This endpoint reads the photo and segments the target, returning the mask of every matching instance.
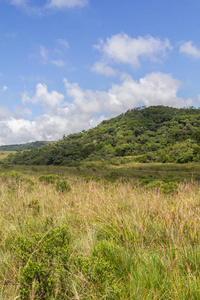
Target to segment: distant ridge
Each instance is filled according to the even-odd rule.
[[[6,145],[0,146],[0,151],[16,151],[33,150],[39,148],[46,145],[50,143],[52,143],[53,142],[43,141],[36,141],[34,142],[22,144],[18,144]]]
[[[86,131],[69,135],[56,142],[48,144],[34,150],[18,152],[14,155],[8,155],[4,162],[12,164],[39,165],[47,165],[80,166],[83,162],[96,161],[104,161],[105,163],[118,164],[124,163],[129,159],[142,163],[155,162],[171,163],[174,162],[179,163],[200,162],[200,110],[193,107],[187,108],[175,108],[164,106],[151,106],[149,107],[137,107],[126,112],[114,118],[104,121],[96,127]]]

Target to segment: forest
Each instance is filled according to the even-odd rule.
[[[18,151],[29,150],[36,149],[45,145],[51,142],[43,141],[37,141],[35,142],[19,144],[6,145],[0,146],[0,151]]]
[[[103,160],[115,164],[120,164],[128,160],[145,163],[153,162],[172,163],[181,163],[196,162],[200,161],[200,110],[193,107],[187,108],[175,108],[163,106],[151,106],[149,107],[137,107],[126,112],[114,118],[104,121],[96,127],[89,130],[64,136],[61,140],[53,143],[49,143],[42,147],[28,151],[20,151],[15,154],[11,153],[4,162],[10,164],[43,165],[78,166],[87,161],[94,161]]]

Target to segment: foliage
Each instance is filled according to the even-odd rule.
[[[0,151],[20,151],[36,149],[46,145],[47,144],[52,142],[42,141],[36,141],[36,142],[21,144],[8,145],[0,146]]]
[[[2,181],[7,183],[7,186],[10,192],[15,192],[18,187],[21,186],[25,186],[26,190],[30,190],[29,191],[33,189],[35,182],[30,178],[24,177],[22,173],[15,171],[9,171],[11,172],[6,172],[1,174],[0,177]]]
[[[112,166],[93,169],[86,167],[74,168],[51,166],[37,167],[37,174],[31,167],[14,166],[14,171],[1,174],[0,229],[0,248],[1,252],[0,267],[0,299],[54,299],[58,300],[81,299],[123,299],[200,299],[200,227],[199,216],[200,210],[199,195],[199,176],[199,163],[179,164],[129,164],[120,166]],[[71,188],[70,193],[55,192],[57,183],[62,181],[67,177]],[[60,176],[51,183],[52,180],[36,180],[43,173]],[[34,189],[27,189],[29,176],[34,178]],[[104,179],[107,174],[109,182],[105,186]],[[10,192],[9,185],[14,185],[14,192]]]
[[[69,246],[68,248],[70,236],[69,231],[65,224],[47,231],[47,233],[42,232],[36,233],[29,230],[27,234],[18,236],[12,245],[13,251],[18,264],[19,264],[20,271],[19,278],[15,279],[20,282],[20,299],[30,299],[31,294],[34,294],[34,299],[65,299],[66,295],[66,288],[62,276],[68,272]],[[60,288],[59,293],[56,293],[56,289],[59,285]]]
[[[65,191],[67,192],[71,191],[71,187],[69,183],[68,184],[66,180],[58,180],[56,184],[56,190],[58,191],[65,192]]]
[[[200,109],[190,108],[176,108],[161,106],[153,106],[149,107],[138,107],[128,111],[127,112],[109,120],[104,121],[96,127],[80,133],[71,134],[54,143],[50,143],[38,149],[27,151],[18,152],[14,155],[10,154],[2,163],[37,165],[57,165],[78,166],[84,161],[88,162],[102,159],[110,161],[117,165],[123,163],[123,159],[129,156],[140,162],[170,162],[185,163],[193,161],[200,161]]]
[[[64,179],[61,179],[60,176],[54,174],[51,174],[47,175],[40,175],[38,179],[39,181],[44,183],[47,184],[54,184],[56,188],[57,191],[63,192],[67,192],[71,191],[71,187],[69,183]]]
[[[120,256],[120,252],[118,247],[113,241],[109,241],[103,240],[98,243],[92,250],[91,256],[86,257],[79,255],[75,258],[73,262],[76,267],[90,284],[91,291],[89,292],[94,292],[91,286],[98,287],[97,295],[100,299],[103,295],[106,295],[107,299],[125,299],[127,291],[126,288],[127,273],[123,263],[122,257]],[[123,249],[120,250],[123,251]]]
[[[40,175],[38,179],[40,181],[47,184],[53,184],[57,182],[59,179],[60,181],[60,176],[52,174],[48,174],[50,175]]]

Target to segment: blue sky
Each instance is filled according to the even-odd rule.
[[[0,145],[29,142],[37,140],[57,140],[68,134],[95,126],[104,119],[115,116],[137,106],[164,105],[177,107],[200,106],[200,37],[199,33],[200,23],[200,0],[192,0],[92,0],[0,0]]]

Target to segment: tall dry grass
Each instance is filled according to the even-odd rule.
[[[66,276],[67,286],[66,293],[59,297],[58,291],[50,298],[41,298],[32,291],[27,299],[200,299],[200,192],[199,185],[192,183],[179,184],[177,191],[171,194],[165,194],[158,188],[147,189],[143,186],[135,186],[132,182],[124,183],[108,183],[91,180],[87,182],[80,177],[67,179],[72,188],[70,192],[61,192],[56,190],[54,185],[41,183],[34,177],[34,185],[23,181],[16,182],[14,178],[0,179],[0,186],[0,299],[17,299],[20,295],[21,284],[19,279],[20,275],[20,265],[13,250],[12,246],[17,236],[26,236],[31,228],[37,232],[44,228],[44,224],[51,223],[54,228],[60,224],[67,224],[71,235],[69,269]]]

